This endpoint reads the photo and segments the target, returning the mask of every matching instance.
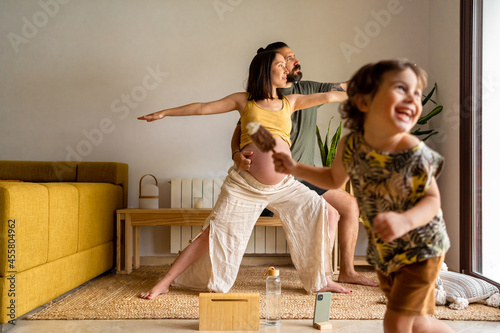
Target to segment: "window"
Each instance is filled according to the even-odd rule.
[[[494,35],[500,28],[500,2],[493,0],[461,0],[461,75],[460,90],[461,98],[460,137],[460,188],[460,207],[461,269],[465,273],[488,280],[500,286],[500,262],[497,258],[496,250],[500,235],[500,224],[497,220],[496,194],[500,188],[499,160],[495,132],[496,126],[500,125],[500,114],[498,108],[500,101],[497,90],[500,82],[500,67],[496,62],[500,55],[500,48]]]

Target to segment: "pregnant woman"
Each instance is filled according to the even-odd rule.
[[[192,289],[207,289],[217,292],[228,292],[235,281],[243,255],[253,228],[262,210],[266,207],[280,217],[287,239],[292,260],[307,292],[333,291],[330,243],[328,229],[327,209],[324,199],[290,176],[275,171],[271,152],[264,153],[257,149],[246,129],[248,122],[259,122],[271,132],[275,141],[275,151],[290,154],[291,115],[294,111],[325,103],[342,102],[345,98],[344,94],[336,91],[307,95],[282,95],[280,89],[286,86],[288,73],[283,56],[274,50],[257,53],[250,65],[247,91],[235,93],[216,101],[205,103],[195,103],[156,112],[137,118],[151,122],[170,116],[207,115],[238,111],[241,117],[242,129],[240,148],[254,151],[250,171],[240,171],[235,167],[231,167],[221,189],[220,195],[202,230],[180,254],[164,277],[150,291],[141,293],[140,297],[150,299],[167,292],[172,283]]]

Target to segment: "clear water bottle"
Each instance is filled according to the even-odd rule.
[[[273,267],[269,267],[264,277],[267,275],[266,284],[266,325],[271,326],[279,326],[281,319],[281,281],[279,275],[279,270],[277,270]]]

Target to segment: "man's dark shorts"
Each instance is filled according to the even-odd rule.
[[[327,190],[320,188],[314,185],[302,180],[297,180],[309,188],[317,193],[321,196],[325,193],[327,192]],[[274,216],[274,213],[269,210],[267,208],[262,211],[261,216],[267,216],[271,217]]]

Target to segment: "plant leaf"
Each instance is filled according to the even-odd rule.
[[[440,105],[436,107],[428,114],[427,115],[420,118],[417,123],[421,125],[423,125],[427,123],[430,119],[437,115],[443,110],[443,106],[441,105]]]
[[[411,133],[411,134],[416,136],[421,135],[425,135],[433,132],[432,128],[431,130],[423,130],[423,132],[420,128],[416,130]]]
[[[321,136],[318,125],[317,127],[316,125],[316,132],[317,140],[321,156],[322,164],[325,165],[326,161],[326,156],[323,143],[321,139]]]
[[[422,102],[422,106],[424,106],[431,98],[435,91],[437,87],[437,85],[435,82],[433,89],[427,94]],[[433,102],[436,104],[435,102],[431,100]]]
[[[337,148],[341,135],[341,131],[342,123],[341,121],[331,141],[330,150],[327,159],[327,163],[323,166],[328,166],[330,167],[332,163],[335,158],[337,150]]]
[[[325,145],[328,145],[329,132],[330,128],[331,121],[333,118],[334,117],[330,118],[327,129],[327,131],[324,142]],[[327,150],[326,152],[328,153]]]
[[[422,141],[425,141],[432,136],[438,134],[438,132],[436,131],[432,133],[425,137]]]

